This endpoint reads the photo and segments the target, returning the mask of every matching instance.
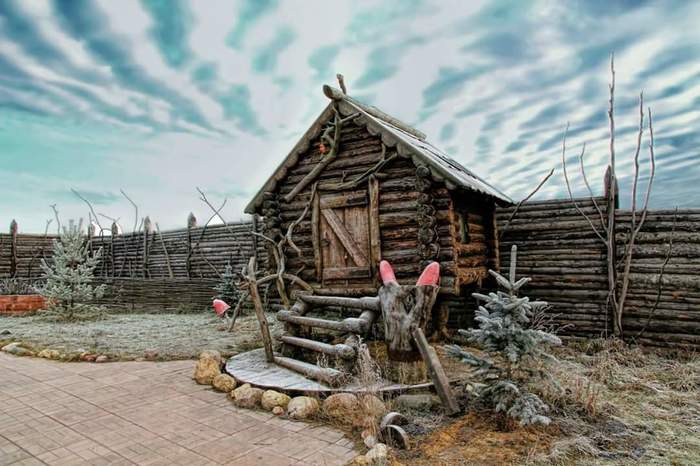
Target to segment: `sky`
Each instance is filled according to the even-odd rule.
[[[203,223],[212,213],[195,190],[199,186],[215,204],[227,200],[221,216],[228,221],[244,220],[243,208],[328,103],[320,88],[342,72],[350,95],[421,129],[432,143],[518,201],[526,196],[552,167],[556,172],[535,198],[567,197],[561,171],[561,143],[568,122],[567,158],[574,195],[587,194],[578,169],[578,155],[586,142],[586,170],[593,189],[599,194],[608,157],[608,92],[610,52],[615,53],[616,85],[617,167],[623,203],[629,205],[640,90],[653,113],[657,165],[651,201],[653,208],[700,207],[700,1],[567,0],[508,1],[417,0],[385,1],[348,0],[140,0],[1,0],[0,5],[0,229],[16,218],[21,232],[43,233],[54,203],[62,219],[88,217],[88,207],[70,191],[75,189],[93,203],[103,227],[117,217],[125,232],[133,229],[134,213],[122,190],[139,205],[139,216],[147,215],[164,230],[184,227],[190,211]],[[647,130],[640,155],[640,185],[645,188],[649,172]]]

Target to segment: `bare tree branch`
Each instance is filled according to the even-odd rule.
[[[138,213],[138,207],[136,203],[127,195],[123,189],[120,189],[121,194],[127,199],[127,201],[131,203],[135,210],[135,213],[134,224],[132,232],[136,232],[139,218]]]
[[[643,121],[644,117],[643,106],[643,94],[640,94],[640,121],[637,147],[634,160],[635,168],[632,196],[632,204],[630,234],[625,250],[626,254],[622,278],[622,282],[618,304],[617,319],[618,327],[622,330],[622,318],[624,311],[624,307],[629,286],[629,277],[633,255],[633,249],[637,235],[641,229],[645,221],[648,210],[648,205],[655,172],[655,166],[653,130],[653,125],[651,119],[651,111],[649,108],[649,118],[650,140],[649,144],[650,154],[650,174],[640,220],[638,225],[636,225],[636,193],[639,174],[639,153],[641,145],[641,139],[643,131]]]
[[[503,227],[499,233],[499,239],[501,238],[513,219],[516,215],[520,207],[537,193],[542,186],[550,179],[554,172],[554,167],[549,172],[540,182],[530,194],[529,194],[519,202],[514,209]]]
[[[98,217],[91,203],[84,197],[75,189],[71,187],[71,191],[79,198],[84,202],[86,203],[90,210],[95,221],[100,229],[102,231],[102,227],[97,217]]]
[[[292,238],[293,230],[306,216],[309,211],[316,193],[318,182],[313,184],[309,200],[300,216],[288,227],[287,232],[285,236],[285,240],[288,245],[297,253],[297,255],[301,256],[301,251],[294,242]]]
[[[57,223],[57,233],[60,235],[61,226],[58,209],[57,208],[57,204],[53,204],[51,205],[50,206],[54,213],[55,218]]]
[[[593,231],[604,244],[606,240],[595,226],[589,217],[585,214],[576,201],[573,196],[566,168],[566,141],[570,124],[567,123],[562,144],[562,165],[564,177],[569,197],[574,206],[579,214],[583,216],[589,224]],[[582,148],[581,158],[585,151],[585,142]]]
[[[596,200],[596,198],[592,190],[586,175],[584,160],[584,152],[582,151],[579,158],[580,164],[580,168],[583,180],[587,189],[589,193],[590,198],[597,212],[598,212],[602,227],[605,225],[605,221],[604,216]]]

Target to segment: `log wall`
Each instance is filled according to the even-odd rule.
[[[416,167],[410,159],[398,157],[387,164],[377,173],[379,192],[378,224],[382,259],[390,260],[400,283],[414,283],[421,271],[419,204],[420,193],[417,187]],[[342,191],[333,190],[335,185],[354,179],[371,169],[382,159],[382,145],[379,136],[372,136],[366,128],[350,121],[345,123],[341,131],[341,143],[336,157],[318,176],[318,191],[344,193],[366,189],[367,183]],[[275,192],[267,194],[270,199],[260,212],[265,218],[270,235],[286,231],[290,224],[297,220],[310,200],[312,187],[308,186],[287,203],[277,200],[292,191],[295,187],[325,156],[319,151],[320,137],[311,142],[306,152],[299,157],[299,161],[288,169],[286,176],[279,183]],[[311,212],[294,228],[293,239],[301,251],[301,256],[290,249],[286,250],[287,270],[299,272],[299,276],[314,286],[319,288],[319,292],[332,294],[356,292],[360,294],[375,293],[378,286],[377,277],[345,280],[338,285],[322,284],[318,277],[313,246]],[[440,246],[437,257],[443,264],[442,286],[455,288],[455,269],[452,254],[452,238],[450,232],[448,213],[449,207],[449,196],[445,187],[435,186],[429,192],[434,201],[437,234],[435,240]],[[385,155],[386,159],[395,155],[394,148],[388,148]]]
[[[548,301],[552,306],[549,315],[561,328],[561,334],[584,337],[602,335],[613,332],[606,311],[607,279],[606,248],[569,200],[533,202],[524,204],[506,228],[512,208],[497,210],[498,230],[503,230],[500,242],[501,268],[505,271],[509,265],[511,245],[518,245],[517,276],[530,276],[533,280],[523,290],[528,296]],[[634,247],[628,298],[623,323],[626,338],[649,345],[700,348],[700,210],[679,210],[674,228],[674,211],[650,211]],[[617,255],[622,256],[631,217],[630,212],[621,210],[617,214]],[[672,251],[664,273],[658,307],[650,318],[649,313],[657,299],[659,270],[668,252],[668,240],[675,227]],[[582,198],[576,202],[600,230],[600,217],[591,200]],[[606,217],[604,199],[598,199],[598,204]]]
[[[700,347],[700,209],[674,211],[670,210],[650,211],[642,228],[636,238],[630,275],[630,286],[623,316],[623,325],[628,337],[648,345]],[[629,233],[631,216],[630,211],[619,211],[617,221],[618,256],[623,254],[622,245]],[[664,270],[659,295],[659,270],[669,256]],[[655,311],[650,315],[658,297],[658,304]],[[673,239],[669,255],[669,240],[672,235]]]

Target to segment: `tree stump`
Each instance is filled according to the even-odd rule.
[[[438,293],[439,265],[436,261],[427,266],[415,286],[401,286],[396,280],[393,270],[388,262],[382,261],[380,265],[380,273],[383,283],[379,291],[379,297],[385,329],[385,338],[387,346],[388,360],[385,376],[392,381],[407,384],[413,384],[425,381],[427,377],[427,370],[426,365],[414,342],[413,331],[418,328],[424,330],[429,318]]]

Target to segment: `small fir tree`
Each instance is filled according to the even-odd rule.
[[[73,220],[69,221],[68,226],[64,226],[59,238],[53,241],[53,252],[51,264],[42,259],[41,265],[46,283],[42,290],[42,295],[48,298],[52,308],[60,310],[64,318],[69,319],[73,318],[75,311],[83,309],[92,300],[101,298],[104,294],[106,285],[92,286],[93,273],[98,264],[102,249],[91,255],[89,251],[87,242],[82,232],[82,218],[77,226]]]
[[[546,373],[539,369],[543,360],[554,358],[543,350],[546,346],[562,344],[557,336],[542,330],[531,328],[531,319],[534,314],[546,308],[548,304],[542,301],[530,301],[528,297],[517,297],[517,291],[532,279],[528,278],[515,279],[517,248],[512,246],[510,269],[508,279],[492,270],[488,271],[506,291],[499,291],[485,295],[474,292],[473,297],[485,302],[474,314],[480,328],[458,331],[486,353],[489,357],[480,357],[455,345],[445,347],[449,354],[476,368],[474,375],[483,379],[484,383],[477,387],[477,394],[493,406],[496,412],[503,413],[516,420],[523,426],[536,423],[547,424],[551,421],[545,414],[549,407],[536,395],[527,391],[525,385],[536,377],[545,377]]]
[[[237,281],[238,276],[234,271],[230,261],[225,268],[220,281],[214,288],[216,292],[215,298],[223,300],[231,306],[234,307],[238,301],[241,293]]]

